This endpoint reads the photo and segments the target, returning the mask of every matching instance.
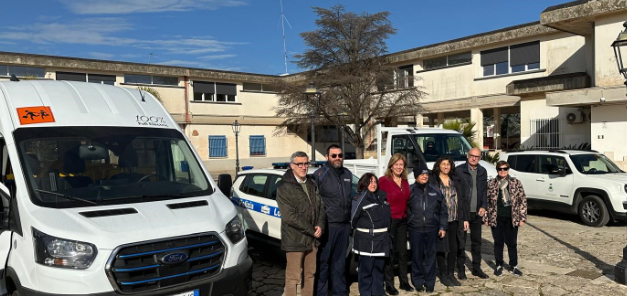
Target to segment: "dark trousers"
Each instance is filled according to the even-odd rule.
[[[360,296],[386,295],[383,287],[384,269],[386,258],[384,257],[378,257],[360,256],[359,261],[358,286]]]
[[[394,261],[398,261],[399,275],[399,282],[402,284],[408,284],[407,273],[407,224],[406,217],[402,219],[392,219],[390,227],[390,231],[392,238],[392,246],[393,248],[387,261],[385,268],[385,281],[387,286],[392,287],[394,286]]]
[[[436,246],[438,231],[437,229],[434,231],[423,233],[415,231],[410,231],[409,238],[411,243],[412,259],[412,271],[411,269],[412,284],[417,288],[424,286],[429,287],[435,287],[435,276],[436,266],[435,264]],[[423,259],[424,261],[424,267],[423,264]]]
[[[448,252],[437,252],[436,256],[438,269],[441,274],[453,274],[457,266],[458,270],[464,270],[464,264],[466,259],[464,247],[458,243],[458,235],[457,231],[459,224],[464,222],[454,221],[448,223],[448,230],[444,239],[447,240],[448,246],[449,247]]]
[[[517,241],[518,227],[513,226],[511,218],[500,218],[500,216],[497,220],[497,226],[491,228],[494,241],[494,250],[496,265],[499,266],[503,266],[504,262],[503,257],[504,244],[506,244],[508,248],[509,262],[509,266],[514,267],[518,265],[517,256]]]
[[[344,223],[342,224],[329,224],[327,234],[323,240],[318,253],[318,269],[317,296],[327,296],[330,282],[333,296],[343,296],[347,295],[347,288],[345,276],[345,272],[346,254],[349,242],[350,232],[350,224]]]
[[[481,234],[483,222],[482,218],[475,213],[471,212],[471,218],[469,222],[470,226],[471,249],[472,261],[472,266],[473,270],[479,270],[481,263],[481,254],[482,236]],[[464,240],[467,241],[467,232],[464,235]]]

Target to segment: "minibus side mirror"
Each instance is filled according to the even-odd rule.
[[[10,208],[10,191],[8,187],[2,183],[0,183],[0,198],[1,202],[0,211],[0,231],[9,229],[9,213],[8,209]]]
[[[218,186],[221,192],[226,196],[230,198],[230,194],[233,184],[232,178],[230,174],[220,174],[218,177]]]

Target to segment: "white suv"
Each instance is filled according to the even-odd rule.
[[[534,208],[549,209],[578,214],[582,221],[587,225],[597,227],[604,226],[610,220],[627,220],[627,174],[605,156],[595,151],[550,150],[548,151],[530,151],[512,152],[501,156],[501,160],[506,160],[511,166],[510,175],[519,179],[522,183],[530,206]]]

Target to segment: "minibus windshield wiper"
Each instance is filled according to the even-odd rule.
[[[33,189],[38,192],[52,195],[64,198],[70,200],[76,201],[92,205],[97,205],[97,203],[93,201],[91,201],[77,197],[56,192],[38,189]]]

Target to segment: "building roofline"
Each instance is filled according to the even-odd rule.
[[[518,39],[534,36],[542,35],[560,31],[544,26],[542,26],[539,21],[527,23],[507,27],[491,31],[467,36],[446,41],[405,50],[384,55],[393,63],[433,56],[470,49],[491,44]]]
[[[575,0],[577,1],[573,1],[565,3],[554,5],[547,8],[543,11],[541,12],[543,13],[557,10],[561,9],[575,6],[579,5],[584,4],[591,1],[591,0]]]
[[[53,67],[92,70],[117,71],[133,73],[142,73],[158,75],[168,75],[168,73],[176,73],[177,76],[198,76],[196,74],[209,74],[200,76],[211,76],[211,74],[228,74],[242,76],[250,76],[268,78],[278,78],[282,76],[274,75],[262,74],[243,72],[211,69],[165,65],[140,63],[123,61],[107,60],[73,57],[11,52],[0,51],[0,62],[5,63],[12,64],[29,65],[28,61],[24,61],[23,58],[28,58],[33,60],[48,61],[44,63],[29,63],[35,66],[46,66]],[[80,64],[88,64],[92,65],[102,63],[111,65],[105,69],[96,67],[81,67]],[[135,71],[130,67],[140,68],[162,69],[167,71]],[[2,57],[6,56],[15,56],[19,58],[19,62],[8,60]],[[56,59],[71,63],[70,65],[64,65],[61,63],[56,63],[50,62]]]

